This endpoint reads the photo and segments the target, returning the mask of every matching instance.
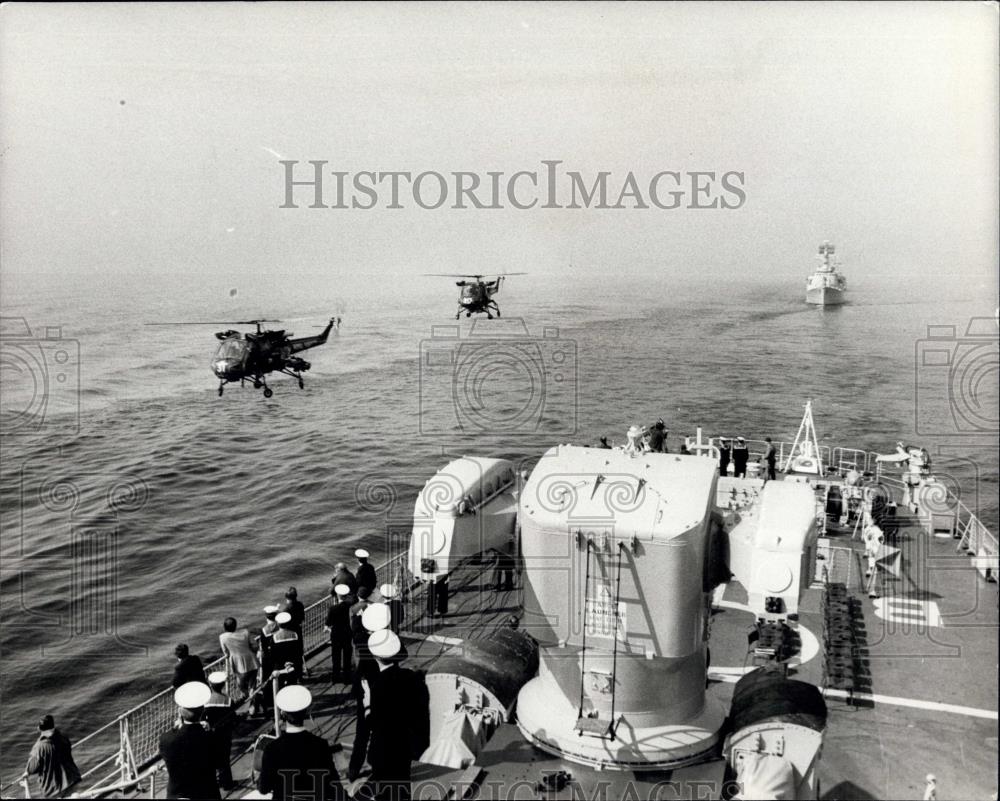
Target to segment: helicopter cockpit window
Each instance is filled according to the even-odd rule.
[[[246,341],[242,339],[233,338],[225,339],[220,345],[215,356],[217,360],[228,360],[241,361],[246,353],[247,347]]]

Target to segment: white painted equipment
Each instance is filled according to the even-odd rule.
[[[758,618],[780,621],[797,612],[800,593],[812,581],[817,537],[814,492],[807,483],[766,482],[760,493],[760,499],[729,532],[729,569],[747,590],[749,607]]]
[[[706,759],[716,745],[725,714],[720,704],[705,695],[708,602],[707,561],[717,469],[714,461],[698,457],[561,446],[545,453],[526,483],[520,501],[521,544],[525,567],[525,626],[540,641],[540,674],[522,689],[518,698],[518,725],[525,736],[538,747],[574,761],[620,770],[639,770],[688,764]]]
[[[409,550],[409,568],[414,575],[425,581],[447,575],[460,563],[471,556],[494,549],[505,551],[513,537],[516,519],[515,478],[513,464],[507,460],[476,457],[462,457],[451,462],[427,482],[415,501],[413,529]]]

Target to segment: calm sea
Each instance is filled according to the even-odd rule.
[[[416,288],[378,283],[347,298],[302,276],[255,286],[231,286],[223,276],[162,278],[5,277],[3,297],[2,593],[2,766],[6,777],[22,768],[38,716],[50,711],[74,740],[169,684],[175,643],[186,642],[205,658],[214,658],[223,618],[257,625],[261,609],[294,583],[307,604],[327,593],[333,564],[363,544],[379,559],[387,553],[386,522],[405,518],[423,481],[455,455],[478,454],[532,461],[555,442],[594,443],[601,434],[621,440],[630,423],[666,419],[674,450],[679,436],[704,425],[706,432],[792,440],[809,397],[823,443],[890,452],[898,439],[921,444],[995,531],[997,522],[997,389],[995,288],[919,286],[907,295],[898,283],[851,278],[850,305],[823,310],[803,304],[803,281],[648,280],[626,287],[616,280],[560,282],[538,275],[511,279],[501,295],[502,321],[454,321],[454,286],[426,279]],[[208,367],[220,326],[146,327],[144,322],[244,319],[262,314],[283,319],[279,326],[305,336],[332,314],[343,316],[343,330],[325,346],[304,354],[313,364],[304,391],[279,376],[269,401],[250,388],[229,387],[220,399]],[[980,316],[980,337],[968,332],[969,319]],[[456,407],[470,428],[455,429]]]

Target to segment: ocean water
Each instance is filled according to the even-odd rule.
[[[499,297],[504,318],[454,321],[455,288],[445,280],[412,287],[375,282],[350,296],[304,279],[236,285],[223,275],[90,278],[5,276],[3,288],[3,433],[0,474],[0,644],[2,648],[0,770],[8,778],[22,767],[38,716],[50,711],[74,740],[169,684],[175,643],[186,642],[204,658],[215,658],[222,619],[232,614],[243,624],[258,625],[261,609],[294,583],[307,604],[327,593],[333,565],[363,544],[380,560],[393,546],[387,530],[400,530],[424,481],[451,458],[467,453],[513,458],[529,466],[550,444],[623,438],[628,425],[666,419],[673,447],[700,424],[706,433],[792,440],[810,397],[822,443],[890,452],[899,439],[928,446],[940,471],[995,531],[997,527],[997,386],[995,290],[971,286],[916,287],[851,277],[850,304],[822,310],[804,305],[802,281],[675,279],[557,281],[542,274],[510,280]],[[274,398],[230,385],[220,399],[209,365],[220,326],[147,327],[146,322],[244,319],[262,314],[283,318],[280,326],[304,336],[334,313],[343,317],[343,328],[327,345],[304,354],[313,364],[303,391],[283,376],[273,380]]]

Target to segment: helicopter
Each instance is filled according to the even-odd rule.
[[[300,389],[304,388],[304,381],[301,374],[310,369],[311,363],[294,354],[326,343],[331,330],[339,330],[341,319],[336,317],[330,319],[323,331],[317,335],[295,338],[285,330],[262,330],[261,324],[281,321],[264,319],[255,320],[170,323],[152,323],[148,325],[256,325],[256,333],[244,333],[231,329],[215,333],[220,344],[211,362],[211,370],[220,380],[218,395],[222,396],[225,384],[238,381],[243,385],[247,380],[252,381],[255,389],[263,388],[264,398],[270,398],[274,394],[264,378],[267,373],[277,372],[296,378]]]
[[[478,314],[486,313],[489,319],[493,319],[493,312],[499,318],[501,314],[498,305],[492,296],[499,292],[502,283],[505,277],[513,275],[526,275],[522,271],[512,273],[501,273],[493,280],[483,281],[483,274],[424,274],[428,276],[441,277],[473,278],[472,281],[461,280],[455,283],[462,289],[458,302],[459,306],[455,319],[460,319],[463,310],[468,318],[474,313]]]

